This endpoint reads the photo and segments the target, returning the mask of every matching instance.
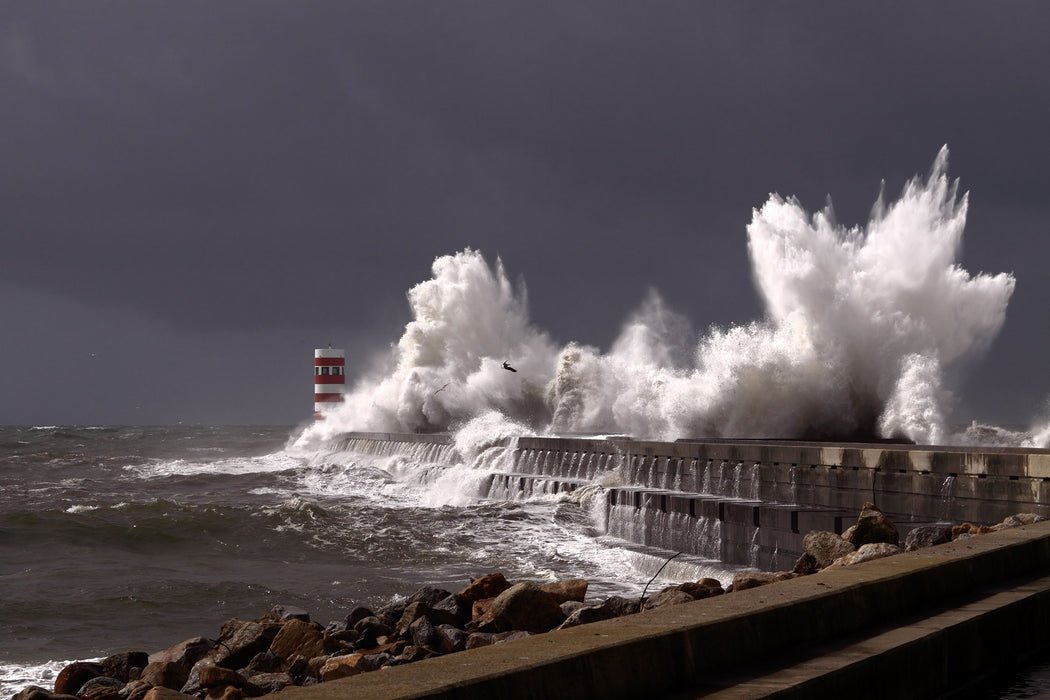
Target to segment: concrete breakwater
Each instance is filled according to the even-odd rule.
[[[603,488],[605,500],[600,519],[608,535],[638,544],[717,559],[725,563],[771,570],[790,567],[802,552],[802,537],[815,530],[843,533],[866,501],[874,503],[896,523],[903,537],[913,528],[936,523],[994,524],[1017,511],[1050,516],[1050,449],[984,448],[713,439],[664,442],[619,438],[521,437],[505,441],[479,457],[490,473],[478,496],[511,499],[545,493],[568,492],[593,484]],[[354,433],[340,437],[338,448],[376,454],[402,454],[417,459],[442,463],[459,458],[449,435]]]

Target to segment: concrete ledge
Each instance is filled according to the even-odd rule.
[[[844,568],[827,570],[815,575],[714,598],[536,636],[520,641],[472,650],[281,693],[282,700],[307,700],[423,698],[620,698],[665,695],[696,686],[712,676],[806,645],[826,642],[912,616],[955,599],[965,606],[967,597],[1013,580],[1050,572],[1050,522],[1043,522]],[[1032,644],[1050,640],[1050,630],[1041,625],[1027,629]]]

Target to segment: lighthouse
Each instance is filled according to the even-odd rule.
[[[315,420],[322,420],[324,413],[333,409],[338,404],[342,402],[345,388],[345,352],[341,349],[332,349],[330,345],[328,348],[315,349],[314,373],[315,377],[314,412]]]

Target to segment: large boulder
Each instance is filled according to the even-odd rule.
[[[347,655],[332,657],[328,659],[320,669],[320,679],[323,681],[329,681],[356,675],[365,672],[366,665],[363,661],[365,655],[360,653],[353,653]]]
[[[952,538],[952,530],[951,526],[943,525],[929,525],[915,528],[909,532],[905,538],[904,551],[908,552],[945,543],[950,542]]]
[[[876,505],[869,502],[864,504],[856,524],[851,528],[849,534],[842,536],[859,549],[862,545],[876,543],[887,543],[899,546],[900,540],[897,528]]]
[[[169,688],[175,690],[179,690],[186,684],[192,670],[179,663],[170,661],[153,661],[144,668],[139,678],[153,686]]]
[[[540,588],[555,598],[559,604],[568,601],[576,601],[580,602],[584,601],[589,583],[583,579],[570,579],[572,580],[557,581],[541,585]]]
[[[470,585],[460,591],[457,595],[466,602],[471,604],[478,600],[496,597],[511,587],[502,574],[497,572],[480,577],[471,581]]]
[[[59,673],[55,680],[54,693],[62,695],[76,695],[80,688],[90,679],[104,675],[101,664],[93,662],[75,662],[64,667]]]
[[[500,632],[520,630],[536,633],[549,631],[560,624],[564,619],[559,603],[553,596],[532,583],[523,582],[514,585],[499,595],[493,602],[492,606],[478,625],[479,631]]]
[[[686,582],[673,587],[688,594],[697,600],[719,595],[724,593],[721,584],[718,580],[709,578],[694,582]]]
[[[379,638],[386,638],[392,636],[395,632],[394,626],[388,624],[379,617],[367,617],[357,622],[354,629],[360,636],[358,643],[358,647],[365,648],[371,647],[379,643]]]
[[[468,634],[461,629],[455,626],[447,624],[441,624],[436,627],[438,638],[439,650],[444,653],[449,653],[464,650]]]
[[[405,607],[413,603],[420,602],[432,607],[445,598],[452,594],[449,591],[429,586],[424,586],[406,600]]]
[[[203,659],[228,668],[237,668],[245,666],[257,653],[267,650],[284,624],[264,618],[256,621],[244,621],[237,619],[230,619],[222,625],[219,637],[215,645]]]
[[[855,551],[856,547],[835,533],[827,531],[811,531],[803,537],[803,552],[813,557],[815,565],[818,570],[826,567],[839,558]]]
[[[154,687],[149,683],[140,679],[129,682],[120,692],[120,697],[124,700],[143,700],[144,696]]]
[[[195,696],[186,694],[164,687],[153,687],[143,696],[143,700],[196,700]]]
[[[29,686],[12,696],[11,700],[76,700],[76,696],[69,694],[58,694],[47,690],[38,686]]]
[[[991,527],[996,530],[1008,529],[1025,525],[1030,525],[1047,519],[1035,513],[1018,513],[1007,517],[1000,523]]]
[[[119,693],[127,683],[118,679],[106,676],[98,676],[86,682],[77,692],[77,696],[83,700],[116,700],[120,697]]]
[[[895,545],[883,542],[862,545],[858,550],[837,560],[832,566],[835,567],[849,566],[871,560],[885,557],[900,553],[901,549]]]
[[[441,646],[441,638],[435,626],[427,616],[422,616],[413,621],[408,627],[407,632],[411,640],[413,645],[433,650],[438,650]]]
[[[737,592],[758,587],[779,581],[783,578],[777,574],[758,572],[742,572],[735,575],[730,586],[730,591]]]
[[[472,605],[468,602],[456,594],[452,594],[432,605],[432,610],[439,611],[446,613],[454,617],[455,621],[447,623],[459,626],[465,625],[471,619],[472,611]]]
[[[642,605],[642,610],[648,610],[673,605],[691,602],[695,602],[695,598],[688,593],[677,589],[676,587],[670,587],[659,592],[647,598]]]
[[[281,672],[271,672],[269,673],[259,673],[248,677],[249,683],[263,692],[268,694],[277,692],[294,683],[293,679],[289,674]]]
[[[187,671],[217,645],[214,641],[203,637],[196,637],[186,640],[164,650],[153,654],[148,657],[147,663],[160,662],[171,662],[184,666]]]
[[[104,675],[127,683],[134,668],[141,670],[149,663],[149,655],[144,652],[127,652],[120,654],[112,655],[103,659],[100,663]]]
[[[316,624],[304,621],[300,618],[292,618],[280,629],[269,646],[269,651],[286,660],[298,655],[310,658],[323,655],[326,651],[326,636],[323,630]]]
[[[407,605],[402,616],[395,629],[396,632],[403,635],[413,622],[422,617],[428,617],[433,624],[450,624],[455,625],[460,623],[459,613],[442,608],[435,608],[422,601],[416,601]]]

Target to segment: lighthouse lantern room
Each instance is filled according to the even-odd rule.
[[[315,420],[322,420],[325,413],[331,410],[343,401],[343,396],[345,388],[345,352],[341,349],[332,349],[330,345],[329,348],[315,349],[314,373],[315,377],[314,413]]]

